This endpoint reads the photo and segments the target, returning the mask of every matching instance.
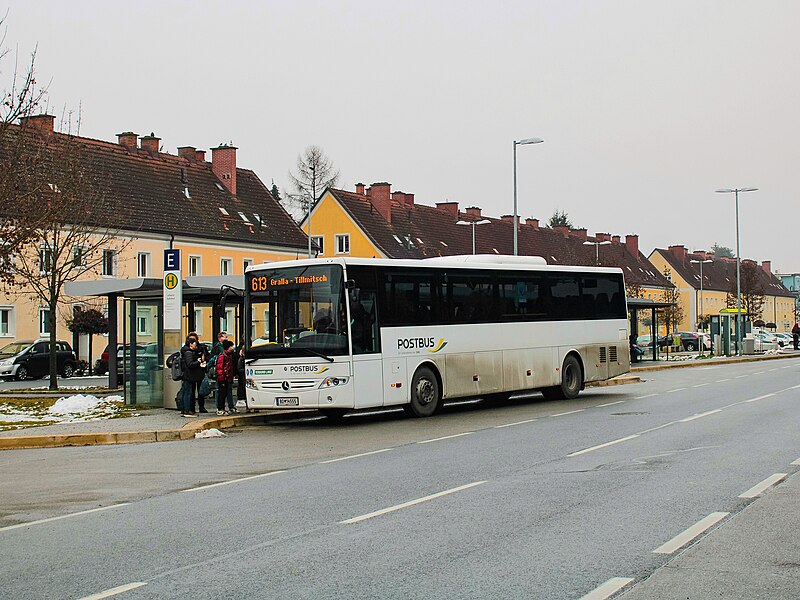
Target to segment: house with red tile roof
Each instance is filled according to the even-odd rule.
[[[671,280],[680,294],[679,304],[683,307],[683,320],[677,328],[681,331],[693,331],[697,329],[697,324],[707,316],[718,315],[720,310],[726,308],[730,294],[735,297],[736,281],[736,262],[734,258],[717,257],[713,254],[702,250],[688,251],[684,245],[671,245],[667,249],[655,248],[648,258],[660,270],[669,269]],[[764,302],[760,318],[766,323],[774,323],[778,331],[789,332],[794,322],[795,301],[793,295],[772,272],[770,261],[764,261],[759,265],[751,259],[742,259],[740,270],[740,287],[743,280],[741,269],[748,269],[755,277],[754,284],[763,292]],[[748,291],[746,287],[742,289],[742,295]]]
[[[110,246],[105,250],[111,258],[103,263],[102,272],[82,274],[86,279],[163,278],[163,250],[169,248],[181,249],[183,276],[241,274],[249,264],[302,257],[306,254],[307,238],[254,171],[238,166],[236,146],[223,144],[211,149],[211,160],[206,160],[206,153],[191,146],[179,147],[177,155],[161,151],[160,138],[152,134],[141,137],[127,130],[113,142],[73,136],[84,172],[102,186],[103,201],[87,219],[107,224],[129,243],[118,253]],[[47,334],[45,309],[36,298],[24,295],[0,295],[0,339],[33,339]],[[36,132],[37,143],[48,144],[65,135],[54,130],[54,116],[39,115],[28,118],[19,126],[12,126],[11,135],[18,135],[20,126]],[[199,308],[185,323],[192,322],[204,340],[211,337],[211,310]],[[155,335],[156,328],[143,325],[155,315],[143,315],[139,340],[146,344],[148,335]],[[70,335],[59,315],[57,337],[68,340]],[[71,297],[72,306],[82,304],[84,299]],[[93,346],[104,348],[101,338]],[[222,329],[233,330],[232,323]]]

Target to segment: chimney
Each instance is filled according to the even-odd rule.
[[[612,243],[616,244],[620,244],[621,240],[621,237],[618,235],[613,235],[612,238]]]
[[[413,194],[406,193],[405,195],[404,193],[405,203],[406,207],[411,208],[414,206],[414,199],[415,195]]]
[[[119,145],[123,146],[129,149],[136,149],[138,146],[138,134],[130,131],[117,134],[118,140]]]
[[[219,147],[211,149],[212,155],[212,171],[218,178],[231,194],[236,195],[236,152],[237,148],[231,145],[227,145],[221,144]]]
[[[611,241],[611,234],[598,232],[595,236],[596,241],[600,242],[607,241]]]
[[[189,146],[182,147],[178,147],[178,156],[186,159],[190,161],[196,160],[196,148]]]
[[[570,231],[569,227],[565,226],[554,226],[553,230],[560,233],[565,237],[569,236]]]
[[[391,192],[391,197],[392,201],[396,202],[402,207],[406,207],[406,195],[403,191]]]
[[[55,116],[43,114],[20,118],[20,125],[24,128],[30,128],[36,131],[44,133],[52,133],[54,130],[54,124]]]
[[[196,150],[195,155],[195,160],[198,162],[205,162],[205,156],[206,152],[201,150]]]
[[[625,244],[628,250],[633,256],[638,258],[639,253],[638,240],[638,235],[635,234],[625,235]]]
[[[540,229],[539,228],[539,220],[537,219],[531,218],[527,218],[525,221],[526,224],[533,227],[536,230]]]
[[[679,260],[683,262],[685,261],[687,254],[687,249],[682,245],[673,245],[668,247],[668,251],[675,257]]]
[[[513,225],[514,219],[513,215],[502,215],[501,217],[501,221],[504,222],[512,223]]]
[[[355,190],[356,194],[363,195],[365,195],[365,184],[361,183],[356,183],[355,186]]]
[[[141,148],[147,151],[151,154],[157,154],[159,150],[159,146],[160,138],[156,137],[152,131],[149,136],[145,136],[141,137]]]
[[[468,215],[479,218],[481,217],[481,208],[477,207],[467,207],[464,212]]]
[[[771,261],[762,261],[761,267],[767,274],[771,276],[772,275],[771,268]]]
[[[436,203],[436,208],[443,211],[447,212],[458,219],[458,213],[459,211],[458,206],[458,202],[445,201],[445,202]]]
[[[755,260],[751,259],[742,259],[742,264],[747,264],[753,266],[758,266],[757,262]]]
[[[391,184],[386,182],[378,182],[372,184],[367,190],[366,195],[370,202],[387,223],[391,223]]]
[[[586,240],[587,238],[587,229],[585,228],[581,228],[577,229],[571,230],[571,234],[576,237],[580,239]]]

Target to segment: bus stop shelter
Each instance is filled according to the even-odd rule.
[[[172,381],[165,364],[166,357],[181,346],[184,340],[173,341],[165,340],[163,324],[163,282],[161,278],[132,278],[69,282],[65,287],[65,294],[76,297],[105,297],[108,305],[109,384],[112,388],[115,381],[124,381],[125,404],[174,408],[174,398],[180,383]],[[221,328],[220,323],[224,321],[234,340],[239,340],[241,335],[244,276],[240,275],[186,277],[182,282],[182,335],[198,330],[198,319],[204,319],[204,309],[211,312],[211,330],[199,332],[202,342],[214,342]],[[122,345],[122,361],[118,368],[115,349]],[[120,299],[123,313],[121,319],[118,311]]]
[[[630,341],[632,345],[640,335],[639,330],[640,314],[643,313],[649,316],[651,324],[651,341],[652,357],[644,360],[658,361],[658,345],[658,309],[669,307],[674,305],[674,303],[642,298],[626,298],[629,316],[630,330],[632,338]]]

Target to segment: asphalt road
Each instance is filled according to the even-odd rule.
[[[708,530],[756,500],[739,497],[774,474],[794,474],[800,450],[797,437],[800,360],[791,360],[650,372],[643,384],[585,390],[576,401],[548,402],[536,397],[498,404],[471,403],[448,407],[439,417],[411,420],[398,411],[354,415],[338,426],[314,417],[233,432],[226,438],[176,443],[0,452],[0,469],[4,482],[0,496],[0,589],[7,598],[84,598],[111,590],[126,598],[555,598],[608,597],[597,591],[605,582],[641,581],[664,566],[682,547],[675,537],[692,527]]]

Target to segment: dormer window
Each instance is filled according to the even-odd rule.
[[[227,210],[221,207],[219,207],[219,210],[223,217],[228,217],[230,216]]]

